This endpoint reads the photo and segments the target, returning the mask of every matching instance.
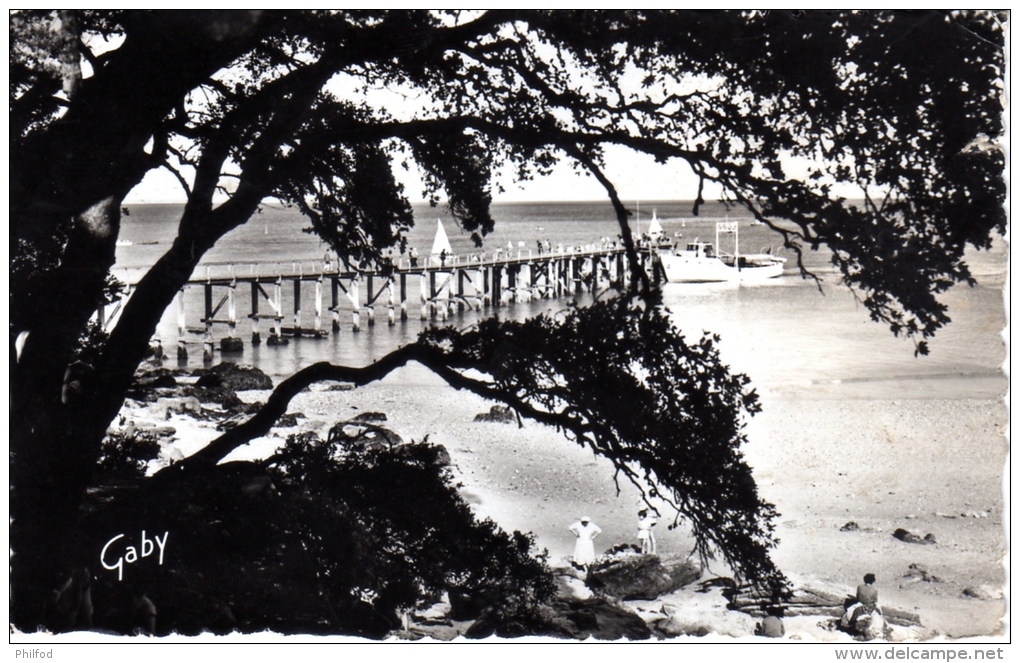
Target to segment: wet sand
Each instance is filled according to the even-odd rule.
[[[748,423],[745,453],[763,496],[778,507],[776,563],[796,583],[850,592],[868,571],[877,574],[881,603],[919,614],[924,627],[949,638],[1002,634],[1005,541],[1002,480],[1007,448],[1003,433],[1007,419],[999,394],[1006,380],[992,376],[979,383],[955,387],[926,380],[881,385],[837,384],[761,392],[763,411]],[[347,392],[312,390],[296,396],[289,410],[307,415],[300,428],[324,431],[333,422],[371,411],[386,413],[389,427],[407,439],[427,439],[449,450],[464,497],[481,517],[492,517],[502,528],[534,532],[539,549],[548,549],[550,563],[561,566],[574,547],[568,525],[587,514],[604,530],[596,542],[597,553],[619,543],[635,542],[639,491],[622,477],[617,485],[612,466],[550,428],[526,420],[523,426],[472,421],[492,405],[471,394],[457,392],[420,368],[409,367],[369,387]],[[683,527],[666,529],[671,515],[665,512],[656,531],[660,552],[689,552],[692,544]],[[264,456],[294,429],[274,429],[273,435],[235,452],[234,459]],[[799,617],[788,625],[788,637],[810,640],[823,637],[814,620]],[[897,528],[936,538],[933,545],[908,544],[891,536]],[[918,580],[911,563],[928,571],[928,580]],[[965,596],[966,589],[985,591],[985,599]],[[714,562],[708,570],[725,576],[726,568]],[[247,392],[246,399],[265,399],[266,392]],[[857,530],[841,531],[852,520]],[[946,398],[955,392],[969,397]]]
[[[791,399],[779,394],[763,394],[764,412],[750,424],[746,454],[764,497],[776,504],[782,515],[776,532],[781,541],[773,558],[792,578],[854,587],[867,572],[875,572],[882,602],[919,614],[924,626],[952,638],[1000,633],[1005,604],[1000,592],[1006,582],[1003,566],[1006,544],[1003,517],[1003,475],[1007,454],[1005,438],[1006,410],[999,398],[921,398],[905,387],[898,398],[829,398]],[[891,536],[898,527],[922,536],[933,534],[935,545],[908,544]],[[964,590],[978,588],[997,593],[997,601],[965,597]],[[910,564],[919,565],[939,581],[918,579]],[[859,529],[841,531],[851,520]]]

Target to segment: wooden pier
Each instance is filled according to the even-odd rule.
[[[410,315],[442,322],[469,309],[479,310],[539,299],[551,299],[624,286],[630,275],[624,248],[610,244],[595,244],[587,247],[538,253],[529,251],[449,256],[425,256],[413,262],[405,257],[388,273],[353,270],[336,259],[285,263],[231,264],[201,265],[177,296],[178,359],[187,358],[187,334],[201,335],[204,359],[211,360],[214,348],[213,327],[226,326],[226,336],[220,339],[220,352],[236,352],[244,349],[238,334],[238,299],[250,295],[246,316],[251,322],[251,344],[259,345],[264,331],[268,331],[267,345],[287,344],[289,338],[324,338],[343,327],[346,315],[354,333],[375,325],[377,308],[391,326],[407,321]],[[187,325],[185,291],[201,288],[204,298],[203,315],[196,326]],[[110,327],[116,321],[122,302],[98,313],[100,323]],[[127,273],[114,274],[127,284],[129,294],[139,278]],[[650,274],[651,253],[644,250],[640,256]],[[292,293],[290,310],[284,311],[284,291]]]

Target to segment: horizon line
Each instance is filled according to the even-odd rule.
[[[596,198],[591,199],[555,200],[494,200],[489,204],[494,205],[547,204],[579,204],[604,203],[612,207],[612,201],[608,199]],[[176,200],[141,200],[121,202],[121,206],[152,205],[185,205],[188,201]],[[693,203],[695,198],[650,198],[631,201],[623,200],[624,204],[635,203]],[[411,206],[426,206],[438,208],[448,206],[448,201],[442,201],[433,206],[429,201],[412,202]],[[275,201],[259,203],[260,205],[286,208],[291,206]],[[719,203],[724,202],[717,199],[705,200],[703,204]],[[739,202],[732,202],[733,207],[743,207]],[[855,198],[846,198],[846,200],[860,200]]]

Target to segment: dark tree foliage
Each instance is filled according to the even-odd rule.
[[[159,440],[153,433],[142,430],[130,435],[121,433],[108,435],[103,442],[101,455],[96,464],[96,485],[102,485],[115,481],[121,478],[136,479],[143,475],[149,461],[157,458],[160,450]]]
[[[87,548],[96,554],[111,536],[124,531],[137,538],[144,529],[149,539],[169,531],[165,564],[143,559],[125,569],[123,581],[108,572],[98,576],[91,589],[98,624],[127,634],[144,627],[135,607],[143,595],[158,608],[154,633],[259,632],[343,634],[379,638],[400,627],[399,612],[413,608],[424,598],[438,599],[445,591],[463,591],[480,596],[507,618],[532,610],[552,595],[553,584],[542,557],[536,557],[531,535],[501,532],[491,520],[477,522],[456,489],[441,448],[422,442],[375,450],[329,443],[307,434],[293,436],[264,463],[229,462],[165,482],[105,464],[102,469],[116,473],[116,481],[87,501]],[[122,439],[107,445],[106,459],[124,447]]]
[[[46,599],[82,562],[63,555],[80,540],[82,500],[95,486],[105,430],[117,414],[162,313],[209,249],[271,197],[291,203],[352,266],[385,266],[383,255],[413,223],[408,196],[391,172],[412,161],[424,175],[426,196],[446,199],[459,223],[479,240],[492,229],[490,173],[510,166],[525,181],[565,161],[597,178],[614,206],[634,266],[637,262],[625,208],[604,171],[606,146],[624,146],[664,162],[680,160],[780,234],[794,252],[827,244],[843,281],[860,296],[875,319],[914,339],[920,354],[927,339],[950,319],[938,296],[955,283],[970,282],[964,248],[985,248],[1004,227],[1001,136],[1004,12],[477,11],[31,11],[10,14],[11,453],[12,620],[23,629],[62,621],[43,616]],[[462,336],[440,332],[363,370],[313,366],[282,385],[264,409],[159,481],[184,483],[282,414],[295,386],[323,376],[346,374],[364,385],[403,361],[421,360],[456,384],[513,404],[520,412],[563,427],[632,476],[653,478],[667,489],[695,530],[703,553],[713,546],[752,579],[778,578],[768,559],[771,507],[760,502],[740,454],[739,416],[756,408],[747,386],[717,362],[710,337],[688,345],[667,328],[647,275],[638,270],[623,301],[591,311],[606,328],[582,348],[563,336],[582,316],[518,326],[489,324]],[[90,317],[118,291],[110,276],[125,196],[154,168],[174,173],[186,198],[173,244],[137,285],[109,335],[90,332]],[[505,333],[546,356],[534,367],[499,341]],[[473,362],[489,372],[492,383],[470,386],[453,362]],[[621,406],[596,393],[599,379],[618,379]],[[863,203],[840,197],[846,186],[858,187]],[[567,351],[574,365],[555,357],[553,349]]]
[[[574,309],[560,319],[540,316],[521,323],[484,320],[477,329],[462,334],[446,328],[426,331],[418,343],[440,349],[447,365],[483,371],[492,378],[481,393],[512,405],[521,414],[563,429],[575,441],[612,461],[620,474],[677,506],[680,517],[692,528],[698,553],[706,558],[719,551],[737,574],[764,584],[780,585],[784,580],[769,558],[768,550],[776,544],[772,536],[774,507],[760,499],[751,472],[739,450],[746,439],[742,432],[745,417],[761,409],[745,375],[731,373],[718,356],[718,336],[707,334],[693,343],[675,332],[666,310],[652,300],[638,303],[625,297]]]
[[[425,443],[401,445],[387,450],[346,449],[314,440],[294,437],[267,462],[276,487],[293,495],[292,505],[307,550],[327,582],[331,602],[352,609],[352,597],[370,596],[375,609],[389,616],[413,607],[424,596],[439,596],[447,590],[484,595],[497,610],[516,611],[536,606],[551,596],[554,587],[542,561],[532,557],[533,537],[516,532],[512,536],[498,529],[490,519],[477,523],[441,460],[442,449]],[[528,599],[534,604],[527,607],[515,604]],[[324,529],[322,522],[337,524]]]

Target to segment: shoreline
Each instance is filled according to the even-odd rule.
[[[778,508],[776,563],[792,580],[851,590],[866,572],[877,573],[882,602],[920,615],[924,626],[947,638],[1001,636],[1005,603],[1000,592],[1005,582],[1002,476],[1008,447],[999,432],[1008,416],[1000,398],[972,398],[955,391],[957,398],[855,398],[838,394],[816,399],[793,398],[780,390],[762,391],[763,412],[748,421],[745,453],[763,497]],[[407,440],[425,438],[448,449],[462,494],[479,517],[491,517],[502,529],[535,533],[537,550],[547,549],[551,566],[562,566],[574,547],[568,525],[587,514],[604,530],[596,543],[597,554],[619,543],[635,543],[639,492],[624,479],[616,486],[611,465],[546,426],[526,421],[523,426],[472,421],[492,404],[472,394],[455,391],[430,374],[404,369],[409,375],[392,375],[384,381],[351,391],[306,391],[294,398],[289,411],[306,415],[299,428],[275,429],[271,435],[233,453],[231,460],[268,455],[290,433],[322,426],[369,411],[386,413],[386,425]],[[664,510],[656,533],[661,553],[689,553],[692,547],[683,527],[668,530],[671,514]],[[935,536],[936,545],[914,545],[892,538],[897,528]],[[267,392],[241,392],[245,400],[262,400]],[[984,590],[989,596],[978,600],[963,592]],[[725,566],[715,562],[707,570],[725,575]],[[912,564],[926,571],[931,579],[918,579]],[[859,530],[840,531],[851,520]]]

